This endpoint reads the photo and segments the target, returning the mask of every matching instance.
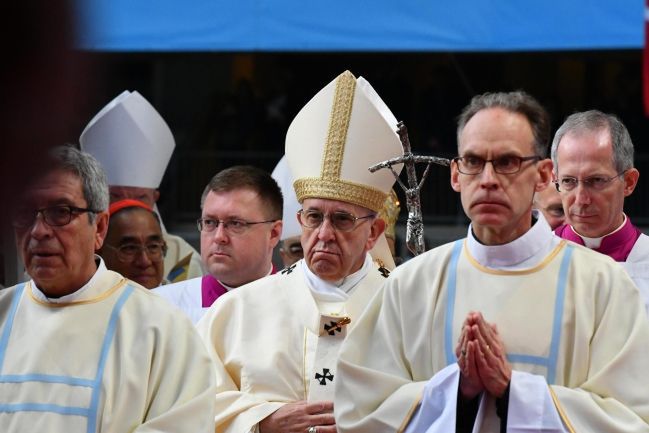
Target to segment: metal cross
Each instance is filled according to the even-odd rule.
[[[450,166],[451,160],[446,158],[442,158],[433,156],[422,156],[412,154],[409,140],[405,124],[402,121],[397,124],[397,132],[400,138],[404,152],[402,156],[384,161],[368,168],[372,173],[382,168],[389,168],[404,191],[406,195],[406,203],[408,210],[407,228],[406,237],[406,244],[408,248],[415,256],[425,252],[425,246],[423,234],[423,222],[420,198],[420,190],[429,172],[430,167],[433,163],[445,166]],[[408,187],[399,179],[399,174],[391,167],[398,164],[405,164],[408,181]],[[416,163],[428,163],[420,181],[417,181],[416,168]]]
[[[348,317],[343,317],[341,320],[337,321],[330,321],[330,325],[324,324],[324,330],[330,335],[335,335],[336,332],[342,332],[342,327],[350,323],[351,323],[351,319]]]

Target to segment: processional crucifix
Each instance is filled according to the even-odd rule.
[[[429,156],[414,155],[411,151],[411,147],[407,131],[406,125],[402,121],[397,124],[397,129],[403,148],[403,155],[396,158],[392,158],[369,167],[371,173],[383,168],[389,168],[406,195],[406,203],[408,211],[406,238],[406,244],[408,248],[415,256],[425,252],[425,246],[423,232],[423,221],[421,208],[420,193],[421,188],[429,172],[430,167],[433,163],[445,166],[450,166],[452,160],[445,158]],[[408,183],[408,187],[399,179],[399,174],[391,167],[398,164],[404,164],[406,168]],[[419,183],[417,180],[416,167],[417,163],[428,163]]]

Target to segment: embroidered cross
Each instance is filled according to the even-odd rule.
[[[340,321],[335,322],[331,321],[329,325],[325,324],[324,325],[324,330],[330,335],[335,335],[336,332],[341,332],[342,330],[342,326],[346,325],[350,323],[351,323],[351,319],[347,317],[343,317]]]
[[[390,271],[386,268],[382,266],[378,268],[378,270],[384,278],[386,278],[390,275]]]
[[[290,274],[296,266],[296,263],[295,263],[284,269],[279,273],[283,274]]]
[[[318,380],[320,385],[326,386],[326,383],[328,379],[332,383],[333,381],[334,376],[331,374],[329,369],[327,368],[323,368],[323,374],[317,373],[315,375],[315,379]]]

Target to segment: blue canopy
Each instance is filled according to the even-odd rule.
[[[644,4],[641,0],[391,0],[355,1],[351,0],[78,0],[78,9],[80,28],[77,46],[83,49],[114,51],[502,51],[616,49],[637,49],[643,46]]]

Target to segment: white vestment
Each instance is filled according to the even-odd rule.
[[[4,433],[33,432],[63,433],[192,432],[213,432],[213,398],[215,377],[214,368],[201,340],[192,325],[185,317],[171,309],[167,303],[144,288],[114,272],[107,270],[101,261],[97,272],[85,286],[72,294],[58,299],[47,299],[32,281],[0,291],[0,431]]]
[[[455,351],[464,319],[469,311],[480,311],[488,322],[496,324],[513,370],[510,386],[507,432],[649,432],[649,376],[645,374],[649,361],[649,326],[637,288],[618,264],[608,257],[559,239],[551,233],[544,219],[540,218],[525,235],[509,244],[498,246],[482,246],[472,237],[442,246],[415,258],[397,268],[371,303],[344,343],[340,353],[334,407],[339,432],[454,432],[459,375]],[[493,398],[483,395],[473,432],[499,432],[500,425]]]
[[[646,310],[649,312],[649,236],[641,233],[639,238],[638,238],[625,262],[621,262],[622,266],[625,268],[640,291],[645,303]]]
[[[345,331],[343,327],[336,327],[337,318],[351,318],[351,327],[385,278],[386,270],[377,268],[368,255],[359,280],[343,297],[346,301],[335,300],[341,293],[328,294],[314,288],[307,281],[314,278],[302,260],[278,273],[261,279],[231,291],[218,299],[197,326],[217,365],[216,432],[242,433],[250,431],[261,421],[286,403],[310,399],[333,399],[332,383],[338,381],[335,366],[339,345],[329,343]],[[326,361],[317,357],[324,347],[334,356]]]
[[[165,231],[163,237],[167,245],[167,251],[164,261],[164,277],[171,283],[182,281],[202,276],[204,274],[202,266],[201,256],[190,244],[180,237],[169,233]]]
[[[202,306],[202,291],[201,289],[202,277],[198,277],[171,284],[164,285],[153,289],[153,292],[161,296],[181,310],[188,316],[194,325],[201,319],[203,315],[207,312],[208,308]]]

